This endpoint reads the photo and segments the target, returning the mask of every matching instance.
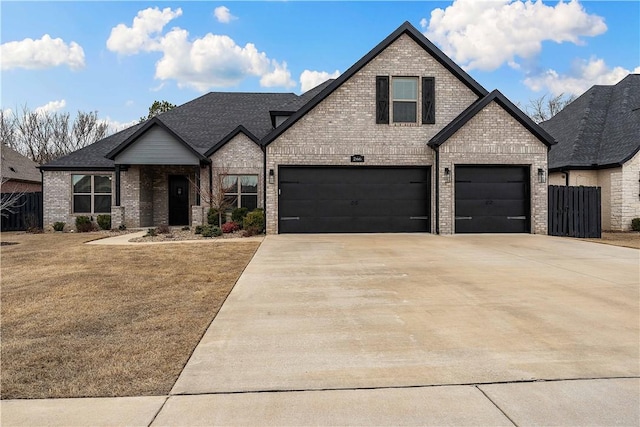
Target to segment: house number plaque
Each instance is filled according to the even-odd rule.
[[[352,155],[351,158],[351,162],[356,163],[363,163],[365,160],[364,155]]]

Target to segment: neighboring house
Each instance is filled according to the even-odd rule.
[[[596,85],[591,88],[548,121],[541,123],[542,127],[559,142],[549,152],[549,183],[553,185],[586,186],[601,186],[602,230],[630,230],[632,219],[640,216],[640,74],[631,74],[615,85],[607,86]]]
[[[2,143],[1,150],[1,176],[2,180],[1,189],[1,193],[21,193],[40,192],[42,189],[42,176],[35,162]]]
[[[265,208],[267,233],[342,232],[432,232],[445,234],[467,232],[502,232],[547,233],[547,153],[554,140],[498,91],[488,92],[410,24],[406,22],[339,77],[299,96],[289,93],[210,93],[43,166],[45,224],[61,221],[72,223],[75,216],[111,213],[113,226],[144,227],[166,223],[170,225],[196,225],[205,221],[208,207],[202,194],[215,186],[219,175],[225,175],[225,194],[237,206]]]

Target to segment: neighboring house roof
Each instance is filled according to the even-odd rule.
[[[322,101],[394,42],[401,36],[405,34],[409,36],[426,51],[470,89],[480,97],[487,95],[488,92],[468,74],[464,71],[438,48],[424,36],[424,35],[407,21],[396,30],[367,54],[336,79],[329,84],[280,126],[276,128],[261,141],[264,146],[269,144]]]
[[[615,85],[605,86],[597,85],[592,87],[549,120],[539,124],[559,141],[549,152],[549,170],[615,167],[622,165],[640,150],[640,74],[631,74]]]
[[[428,143],[429,146],[435,148],[440,146],[452,136],[479,112],[487,106],[490,102],[494,101],[542,142],[549,147],[557,143],[554,138],[532,120],[502,94],[497,90],[494,91],[473,103],[432,138]]]
[[[16,151],[4,144],[2,144],[1,151],[1,172],[2,180],[9,180],[40,183],[42,178],[37,164],[27,157],[22,155]]]

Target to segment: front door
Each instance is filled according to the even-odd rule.
[[[169,225],[176,226],[189,224],[189,183],[186,176],[178,175],[169,175]]]

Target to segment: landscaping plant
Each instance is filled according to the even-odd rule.
[[[78,216],[75,220],[76,231],[79,232],[88,232],[93,231],[95,230],[95,226],[91,221],[91,219],[87,216]]]
[[[55,222],[53,225],[53,227],[54,231],[61,232],[64,230],[65,223],[63,222]]]
[[[265,222],[264,213],[263,209],[258,208],[248,213],[243,222],[243,227],[246,232],[249,236],[262,233],[264,229]]]
[[[221,228],[222,232],[226,234],[227,233],[231,233],[237,231],[241,228],[239,224],[233,221],[229,221],[231,222],[224,223]]]
[[[97,215],[97,223],[101,230],[110,230],[111,228],[111,216],[107,214]]]
[[[633,231],[640,231],[640,218],[633,218],[631,223],[631,227]]]

